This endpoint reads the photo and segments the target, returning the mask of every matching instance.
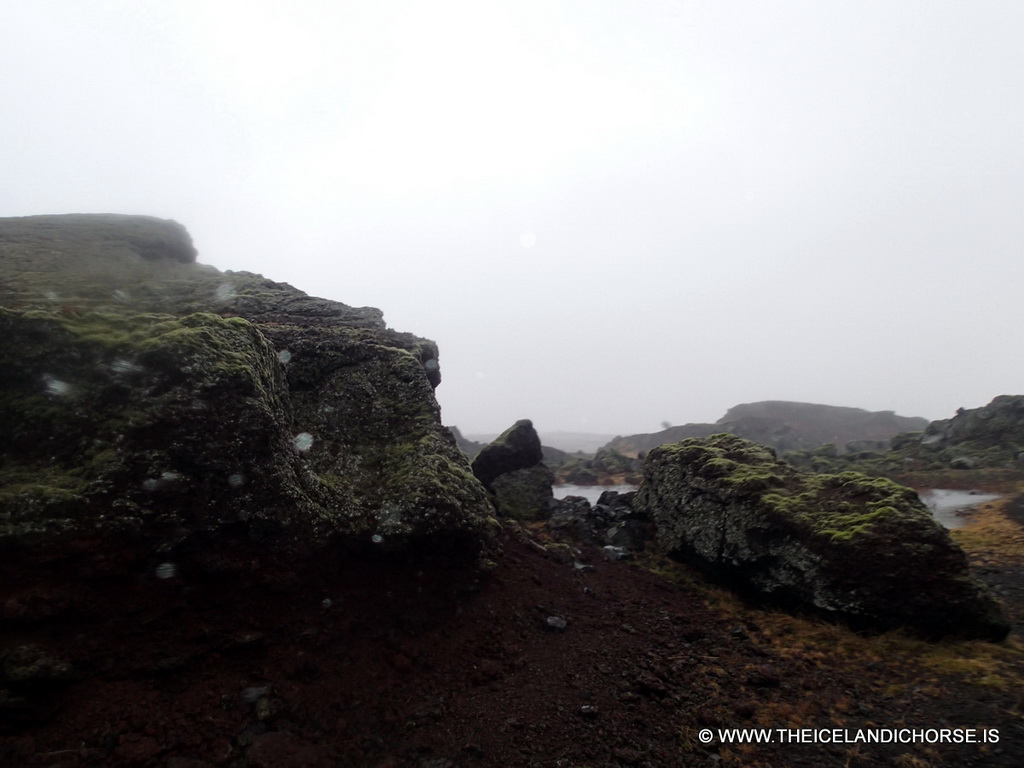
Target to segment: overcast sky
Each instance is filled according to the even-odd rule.
[[[500,431],[519,418],[532,418],[541,431],[655,432],[663,422],[715,421],[733,404],[768,399],[801,400],[938,418],[1024,388],[1024,5],[1020,0],[491,1],[34,0],[4,3],[0,45],[0,216],[74,212],[138,213],[176,219],[189,227],[202,261],[222,269],[249,270],[348,305],[380,307],[390,327],[434,339],[441,347],[443,420],[468,432]]]

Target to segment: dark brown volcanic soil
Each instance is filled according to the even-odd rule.
[[[544,550],[548,531],[508,526],[494,543],[494,567],[481,578],[474,569],[382,559],[295,568],[248,559],[231,578],[198,580],[187,572],[163,581],[148,575],[104,583],[64,572],[22,583],[12,572],[0,573],[0,649],[7,651],[6,667],[36,661],[36,676],[0,694],[0,764],[7,766],[103,766],[305,768],[364,766],[383,768],[679,766],[1019,766],[1024,745],[1021,632],[1024,615],[1024,570],[1016,553],[987,550],[977,557],[982,576],[1002,589],[1017,630],[1007,643],[925,643],[897,634],[868,638],[819,622],[746,606],[679,567],[652,560],[641,565],[608,561],[595,549],[580,554],[594,568],[586,572],[559,560],[565,549]],[[780,744],[700,743],[700,728],[998,728],[997,744]]]

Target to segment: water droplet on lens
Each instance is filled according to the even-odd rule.
[[[376,544],[378,544],[382,542],[384,537],[379,534],[375,534],[371,536],[371,541]]]
[[[215,297],[217,301],[225,302],[231,300],[236,296],[236,292],[233,286],[229,283],[222,283],[215,291]]]
[[[111,363],[111,368],[114,372],[126,374],[142,372],[144,369],[140,366],[125,358],[120,358]]]
[[[238,488],[245,484],[246,480],[244,474],[240,473],[234,473],[229,475],[227,479],[228,484],[233,488]]]
[[[72,385],[49,374],[43,376],[47,392],[52,395],[59,396],[71,395],[73,389]]]
[[[171,563],[162,563],[156,567],[155,574],[158,579],[167,579],[174,578],[177,574],[177,568],[175,564]]]
[[[282,350],[278,352],[278,357],[279,361],[283,364],[287,364],[291,361],[292,357],[292,353],[288,350]]]
[[[313,436],[307,432],[303,432],[296,435],[293,439],[293,445],[295,449],[300,452],[305,452],[311,449],[314,442]]]
[[[424,362],[424,368],[429,372],[434,372],[438,370],[439,366],[438,360],[436,358],[432,358]]]

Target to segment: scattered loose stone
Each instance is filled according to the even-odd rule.
[[[633,555],[628,549],[620,546],[607,545],[602,548],[603,554],[610,560],[617,561],[628,560],[632,559]]]
[[[545,619],[545,625],[548,630],[553,631],[560,632],[565,630],[567,626],[567,622],[565,618],[555,615],[549,616]]]

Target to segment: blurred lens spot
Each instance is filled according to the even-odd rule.
[[[59,396],[66,396],[71,394],[73,390],[72,385],[46,373],[43,378],[48,394]]]
[[[158,579],[167,579],[174,578],[177,574],[177,566],[173,563],[162,563],[156,567],[155,574]]]
[[[144,370],[142,366],[138,365],[127,359],[123,358],[119,358],[111,364],[111,369],[116,373],[128,374],[141,372]]]
[[[215,297],[217,301],[224,302],[229,301],[236,297],[236,292],[233,286],[229,283],[222,283],[215,291]]]

